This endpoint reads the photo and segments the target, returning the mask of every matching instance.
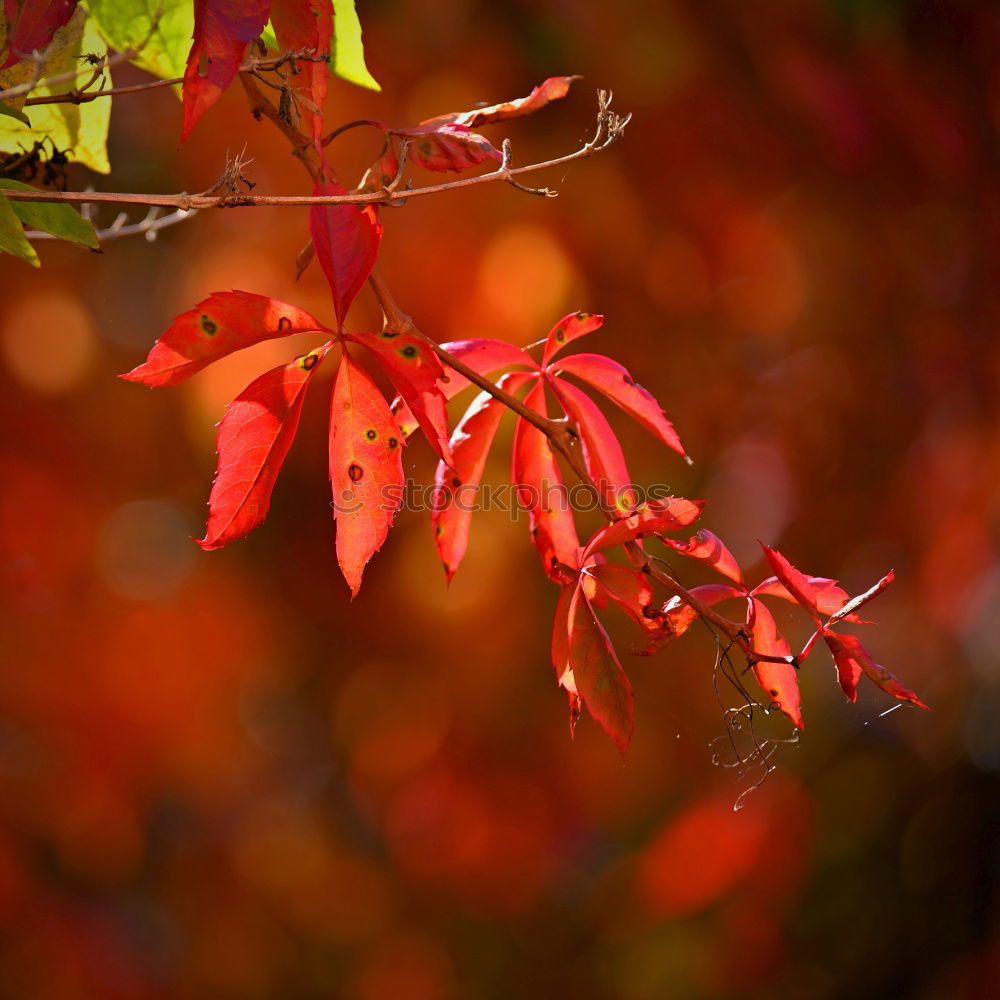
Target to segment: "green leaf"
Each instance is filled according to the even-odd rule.
[[[8,116],[17,120],[30,127],[31,123],[27,116],[23,111],[0,102],[0,116]]]
[[[379,92],[381,87],[368,70],[365,64],[361,28],[355,7],[355,0],[333,0],[334,18],[334,48],[331,68],[333,73],[348,81]]]
[[[60,239],[93,249],[99,249],[99,243],[92,224],[84,218],[69,204],[22,201],[10,202],[5,199],[25,226],[45,232]],[[7,179],[0,179],[0,189],[32,191],[36,190],[27,184]]]
[[[121,53],[129,49],[139,49],[130,62],[163,79],[183,77],[193,34],[193,4],[188,0],[87,0],[86,6],[95,25],[107,43]],[[161,14],[154,30],[150,33],[158,10]]]
[[[24,233],[21,222],[12,205],[4,195],[0,194],[0,252],[8,253],[25,260],[36,267],[40,267],[40,262],[36,252],[27,239]]]
[[[31,112],[32,125],[29,129],[7,117],[0,117],[0,150],[15,152],[30,149],[34,142],[47,139],[57,149],[68,152],[72,159],[100,173],[111,172],[107,157],[107,137],[110,114],[110,98],[100,98],[78,106],[68,103],[34,105]],[[75,79],[65,80],[50,87],[37,86],[31,94],[45,96],[64,93],[89,81],[93,70],[82,58],[82,54],[104,52],[105,45],[82,8],[78,8],[68,23],[56,32],[45,54],[45,62],[40,73],[42,79],[75,72]],[[31,63],[20,63],[0,73],[0,90],[31,80],[33,69]],[[10,98],[9,104],[19,110],[24,106],[25,94]],[[103,87],[111,87],[110,72],[104,69]]]

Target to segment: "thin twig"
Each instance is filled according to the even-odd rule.
[[[242,195],[238,197],[182,194],[150,194],[103,192],[88,193],[76,192],[10,191],[5,194],[11,200],[78,203],[83,202],[149,205],[171,208],[200,209],[275,206],[305,206],[351,204],[389,204],[415,197],[430,195],[496,181],[510,182],[511,177],[524,175],[587,158],[605,149],[619,138],[629,119],[614,115],[606,116],[606,103],[601,105],[595,136],[575,151],[549,160],[514,168],[507,167],[483,174],[410,189],[320,196]],[[296,156],[300,158],[315,180],[322,171],[319,156],[310,138],[280,117],[276,108],[261,93],[255,81],[244,72],[239,75],[251,101],[252,110],[256,117],[267,116],[289,138]]]
[[[142,92],[183,83],[183,78],[159,79],[140,84],[91,92],[83,90],[75,90],[60,94],[28,98],[24,103],[23,107],[62,103],[77,105],[88,103],[100,97],[111,97]]]

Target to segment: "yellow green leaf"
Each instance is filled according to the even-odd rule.
[[[382,89],[367,69],[364,58],[361,27],[355,7],[355,0],[333,0],[334,18],[334,45],[332,70],[337,76],[363,87],[377,91]]]
[[[87,0],[86,5],[92,20],[105,40],[117,51],[138,50],[131,62],[152,74],[163,79],[179,78],[183,76],[192,41],[194,16],[192,0]],[[160,16],[155,22],[155,30],[151,30],[158,11]],[[173,88],[180,97],[180,87]]]
[[[36,252],[25,236],[22,224],[12,205],[4,195],[0,192],[0,252],[8,253],[27,261],[37,268],[41,265]]]
[[[107,139],[111,98],[99,98],[80,105],[61,103],[31,106],[31,128],[4,117],[0,117],[0,150],[13,152],[30,149],[34,142],[48,139],[57,149],[67,152],[73,160],[101,173],[110,173],[110,166],[107,157]],[[48,86],[42,85],[31,91],[31,97],[65,93],[90,81],[93,71],[81,55],[106,52],[106,46],[82,8],[78,8],[68,23],[56,32],[45,56],[40,78],[44,79],[72,72],[75,77]],[[0,90],[31,80],[33,66],[21,63],[0,73]],[[8,100],[9,105],[20,111],[27,95],[21,94]],[[105,68],[102,87],[111,88],[110,72]]]
[[[70,204],[21,201],[9,202],[8,202],[22,223],[29,228],[43,231],[60,239],[75,243],[93,249],[98,249],[99,243],[92,224],[81,216]],[[0,190],[10,190],[29,191],[35,190],[30,185],[7,179],[0,179]]]

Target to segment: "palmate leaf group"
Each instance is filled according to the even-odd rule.
[[[366,565],[385,541],[405,495],[402,448],[420,429],[438,458],[431,518],[437,552],[449,582],[459,569],[470,541],[476,497],[505,411],[516,410],[510,459],[511,480],[544,572],[559,589],[550,649],[556,678],[568,697],[572,723],[585,708],[624,753],[634,726],[634,691],[602,619],[612,606],[624,612],[641,632],[645,654],[657,651],[683,634],[702,616],[740,643],[764,703],[803,727],[798,671],[816,646],[827,646],[842,691],[853,701],[863,673],[894,698],[923,704],[874,659],[858,638],[840,631],[841,624],[864,624],[855,612],[891,583],[891,575],[853,601],[833,580],[804,575],[776,550],[762,547],[771,575],[752,587],[731,551],[715,533],[698,525],[705,505],[679,496],[642,500],[605,405],[611,404],[678,456],[688,458],[676,429],[658,402],[620,363],[601,353],[565,350],[602,329],[602,315],[574,311],[555,323],[541,342],[540,356],[500,340],[470,339],[437,345],[383,304],[387,323],[380,331],[354,331],[347,324],[352,303],[373,274],[384,231],[375,203],[313,205],[308,222],[312,251],[330,286],[333,319],[329,324],[293,305],[245,291],[216,292],[176,319],[127,379],[153,387],[176,386],[215,360],[264,340],[304,333],[320,334],[323,345],[263,374],[231,402],[218,428],[218,461],[203,548],[217,549],[255,529],[265,518],[278,475],[296,433],[306,394],[321,365],[340,354],[330,402],[329,463],[338,562],[353,597],[359,590]],[[239,68],[249,42],[270,17],[278,45],[328,55],[332,39],[317,27],[329,16],[328,0],[235,5],[204,0],[198,16],[219,29],[197,31],[185,81],[185,135]],[[534,111],[566,94],[574,77],[552,77],[522,99],[468,112],[446,114],[406,129],[383,126],[386,147],[357,189],[372,193],[399,182],[406,159],[430,170],[458,171],[504,157],[476,129]],[[315,156],[315,195],[346,195],[326,158],[321,108],[325,84],[310,61],[303,91],[308,143]],[[609,523],[581,541],[565,478],[566,466],[584,480]],[[719,581],[657,598],[654,581],[663,587],[675,578],[654,574],[652,565],[674,559],[696,563],[718,575]],[[798,654],[780,632],[768,601],[775,599],[798,605],[813,623],[814,634]],[[447,404],[475,382],[480,390],[451,430]],[[383,395],[374,373],[393,385],[395,400]]]

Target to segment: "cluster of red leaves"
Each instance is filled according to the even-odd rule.
[[[183,119],[181,141],[185,140],[198,119],[215,103],[239,70],[249,45],[259,37],[270,18],[278,44],[284,53],[297,53],[309,60],[297,97],[309,120],[312,137],[318,140],[322,129],[321,109],[326,92],[328,70],[325,62],[329,57],[332,38],[332,0],[195,0],[195,20],[192,46],[187,59],[183,87]]]
[[[329,450],[338,561],[353,595],[358,591],[365,566],[384,541],[404,496],[402,446],[419,427],[439,457],[432,517],[437,551],[450,581],[466,552],[475,494],[507,403],[486,390],[476,397],[450,435],[446,403],[471,383],[447,361],[462,365],[520,399],[522,406],[548,421],[550,396],[578,439],[587,476],[613,520],[581,546],[571,504],[547,434],[521,414],[514,431],[512,477],[545,572],[560,588],[551,652],[558,682],[568,693],[573,722],[585,707],[624,752],[633,732],[633,689],[597,613],[613,601],[643,628],[649,653],[685,632],[700,612],[678,596],[657,607],[647,572],[607,562],[608,551],[623,548],[644,556],[643,539],[655,539],[676,555],[702,562],[729,582],[693,588],[690,594],[705,608],[733,598],[746,608],[737,622],[750,642],[753,674],[766,696],[798,727],[802,726],[796,670],[821,637],[833,656],[842,689],[852,701],[862,672],[895,698],[922,704],[875,661],[856,637],[833,631],[838,622],[860,622],[854,612],[891,582],[891,575],[854,601],[832,580],[804,576],[773,549],[763,548],[774,575],[750,590],[735,559],[720,539],[705,529],[683,542],[669,536],[694,524],[705,505],[675,496],[640,504],[619,441],[605,415],[578,382],[609,400],[682,457],[685,449],[658,402],[618,362],[598,353],[561,354],[563,347],[601,328],[603,317],[581,311],[566,316],[548,331],[539,360],[512,344],[494,340],[469,340],[437,345],[388,324],[380,333],[345,331],[347,311],[374,268],[382,234],[376,205],[314,205],[309,222],[312,246],[331,287],[335,329],[295,306],[243,291],[217,292],[177,318],[140,366],[122,377],[151,387],[174,386],[221,357],[264,340],[312,331],[329,337],[322,346],[260,376],[230,403],[218,431],[218,465],[202,547],[214,550],[246,534],[264,520],[278,473],[295,435],[308,385],[327,356],[339,346],[342,357],[332,393]],[[411,159],[432,170],[461,170],[500,155],[473,127],[530,113],[567,92],[572,76],[547,79],[526,98],[476,111],[441,116],[409,129],[387,129],[386,151],[361,185],[384,184],[399,168],[398,142],[406,142]],[[246,42],[268,17],[267,3],[225,15],[225,29],[196,31],[195,49],[213,39],[212,67],[225,56],[234,74]],[[813,618],[816,632],[797,657],[779,632],[763,597],[777,597],[797,603]],[[212,74],[192,77],[191,102],[185,85],[185,132],[212,98]],[[398,394],[392,405],[348,349],[356,348],[388,378]],[[315,186],[318,194],[346,193],[343,187],[324,178]],[[199,4],[199,18],[219,17],[226,5]]]

